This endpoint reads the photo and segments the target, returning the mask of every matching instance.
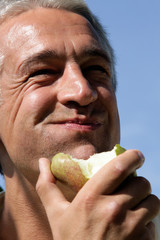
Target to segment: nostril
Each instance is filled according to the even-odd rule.
[[[78,102],[72,101],[68,101],[65,105],[69,108],[79,108],[80,106]]]
[[[91,104],[91,103],[87,105],[82,106],[78,103],[73,101],[70,101],[68,102],[64,105],[68,108],[66,109],[74,109],[78,112],[76,113],[82,115],[86,115],[90,114],[90,113],[92,110],[94,106],[94,105]]]
[[[98,95],[97,91],[87,84],[84,84],[84,86],[81,86],[81,88],[76,85],[76,86],[72,84],[72,85],[68,87],[69,86],[63,86],[63,88],[59,90],[57,97],[59,102],[66,105],[67,104],[71,106],[86,106],[93,102],[97,100],[98,96]]]
[[[95,89],[92,85],[83,75],[78,65],[72,62],[73,63],[68,64],[61,79],[61,86],[58,92],[58,99],[61,103],[66,105],[69,101],[69,104],[74,102],[74,106],[75,106],[75,102],[76,104],[77,102],[78,106],[86,106],[93,102],[97,99],[98,96],[97,89]]]

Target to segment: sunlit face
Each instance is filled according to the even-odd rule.
[[[14,164],[28,177],[38,171],[38,158],[43,157],[51,158],[55,153],[60,152],[70,153],[74,157],[87,159],[91,154],[111,149],[113,145],[119,142],[119,121],[116,100],[113,88],[111,82],[111,74],[109,57],[103,50],[93,29],[86,19],[74,13],[60,10],[40,8],[42,9],[31,10],[9,20],[0,27],[1,31],[1,38],[0,43],[5,54],[4,68],[1,77],[1,81],[3,104],[0,108],[1,113],[0,124],[0,136]]]

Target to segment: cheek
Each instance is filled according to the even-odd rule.
[[[120,125],[119,114],[118,110],[116,97],[114,92],[113,90],[109,90],[105,88],[101,88],[100,90],[99,88],[100,99],[101,97],[101,103],[103,103],[104,108],[107,110],[109,118],[110,132],[112,137],[113,145],[117,143],[119,143],[120,139]]]
[[[42,121],[52,110],[54,108],[55,102],[54,94],[49,92],[49,89],[45,88],[38,88],[31,91],[31,90],[25,92],[18,102],[14,105],[14,112],[12,109],[12,115],[14,115],[13,119],[9,121],[9,125],[7,129],[7,133],[6,130],[3,135],[3,140],[8,149],[8,151],[18,153],[17,149],[23,149],[26,145],[27,149],[31,148],[32,150],[32,144],[36,146],[37,142],[37,134],[39,130],[35,130],[36,125]],[[9,150],[12,149],[12,151]]]
[[[115,94],[113,90],[112,89],[108,89],[103,87],[99,87],[97,90],[99,94],[99,98],[101,102],[109,112],[112,111],[116,111],[117,113],[117,103]]]
[[[41,121],[41,119],[48,115],[51,111],[52,112],[55,106],[56,102],[56,95],[52,90],[51,88],[43,87],[39,88],[35,89],[37,90],[26,92],[23,99],[20,107],[19,112],[20,119],[25,117],[26,119],[32,121],[32,122],[34,125],[39,122]],[[22,115],[23,113],[23,117]]]

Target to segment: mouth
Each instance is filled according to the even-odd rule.
[[[58,125],[67,129],[81,131],[93,131],[99,128],[103,125],[102,123],[96,120],[86,119],[85,120],[79,119],[69,119],[61,122],[55,123]]]

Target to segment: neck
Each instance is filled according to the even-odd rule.
[[[11,240],[17,240],[38,239],[36,240],[46,239],[50,240],[53,239],[51,233],[48,221],[44,210],[40,200],[37,195],[34,187],[24,178],[20,177],[16,174],[11,178],[5,178],[6,184],[6,191],[5,196],[4,207],[2,213],[0,217],[0,239]]]

